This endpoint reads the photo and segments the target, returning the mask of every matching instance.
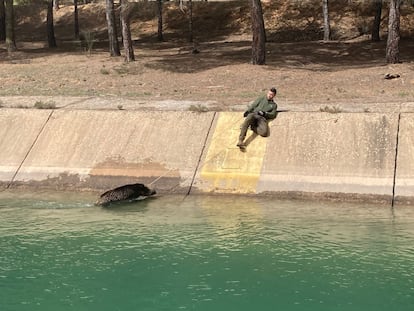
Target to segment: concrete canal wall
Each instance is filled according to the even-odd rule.
[[[271,136],[267,138],[250,136],[246,152],[242,152],[235,146],[243,116],[238,112],[209,112],[201,113],[186,111],[130,111],[5,109],[1,108],[0,113],[0,182],[2,189],[20,187],[63,190],[103,190],[128,183],[141,182],[156,188],[159,193],[213,193],[246,194],[274,194],[281,197],[323,197],[395,202],[409,202],[414,196],[414,143],[414,116],[409,113],[343,113],[333,114],[321,112],[282,112],[271,124]]]

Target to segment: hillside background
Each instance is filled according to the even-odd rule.
[[[323,39],[322,26],[322,12],[320,0],[266,0],[262,2],[268,41],[282,42],[307,41],[319,40]],[[220,40],[233,35],[250,35],[251,31],[249,2],[245,0],[237,1],[193,1],[194,33],[197,41],[207,41]],[[333,40],[348,40],[370,34],[374,12],[372,0],[336,0],[330,1],[329,6]],[[24,40],[46,40],[45,28],[46,10],[45,5],[36,4],[17,7],[18,27],[16,33]],[[134,39],[156,39],[157,29],[157,5],[155,1],[131,1],[132,10],[131,25],[132,34]],[[168,1],[163,4],[164,12],[163,16],[165,40],[186,40],[188,36],[188,15],[187,0],[181,8],[178,1]],[[96,0],[89,4],[79,6],[79,16],[81,32],[94,33],[96,39],[106,40],[105,1]],[[55,29],[57,39],[66,40],[73,38],[73,1],[67,1],[61,0],[60,10],[55,11]],[[412,37],[414,33],[414,9],[408,0],[402,5],[401,32],[403,37]],[[381,36],[387,36],[388,10],[385,2],[381,26]]]
[[[399,105],[403,102],[414,101],[414,8],[406,1],[402,8],[400,53],[403,64],[385,65],[385,52],[388,8],[384,6],[381,27],[382,42],[370,42],[370,34],[373,15],[372,0],[335,0],[329,4],[333,41],[326,43],[322,42],[322,12],[320,0],[290,1],[282,0],[262,1],[267,37],[267,60],[265,66],[254,66],[250,64],[250,13],[247,1],[212,2],[195,1],[193,5],[194,31],[194,43],[188,42],[188,7],[180,8],[178,2],[164,2],[164,42],[157,42],[156,2],[150,1],[132,3],[131,27],[136,59],[135,63],[125,64],[122,57],[109,58],[104,1],[95,1],[91,4],[79,5],[79,22],[82,40],[74,40],[73,6],[62,0],[60,9],[54,12],[55,32],[58,48],[48,50],[46,34],[46,8],[43,4],[16,6],[16,37],[18,52],[9,55],[0,43],[0,72],[2,84],[0,96],[23,96],[27,105],[31,105],[30,96],[91,96],[124,98],[137,100],[143,103],[161,99],[180,100],[196,100],[209,102],[209,109],[222,110],[238,108],[252,100],[263,90],[274,85],[279,89],[278,99],[280,104],[304,104],[329,105],[345,107],[357,103],[387,103]],[[386,73],[398,73],[401,77],[391,81],[383,78]],[[2,106],[7,106],[7,99],[2,98]],[[200,53],[193,55],[194,46]]]

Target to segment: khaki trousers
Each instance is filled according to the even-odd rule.
[[[251,127],[252,131],[259,135],[263,137],[267,137],[270,135],[270,131],[267,119],[255,112],[256,113],[250,113],[245,119],[241,126],[241,130],[239,138],[239,142],[243,142],[246,136],[248,128]]]

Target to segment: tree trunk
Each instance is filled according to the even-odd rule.
[[[400,10],[401,0],[391,0],[390,3],[389,13],[388,34],[386,50],[386,59],[387,63],[400,63],[399,54],[400,28]]]
[[[251,59],[253,65],[264,65],[265,63],[266,50],[265,45],[266,38],[262,8],[260,0],[250,0],[251,4],[252,33],[253,37],[252,42],[252,61]]]
[[[157,0],[158,22],[158,29],[157,36],[159,41],[164,41],[163,34],[163,21],[162,17],[163,5],[163,0]]]
[[[78,0],[74,0],[74,33],[75,39],[79,39],[80,38],[79,23],[78,4]]]
[[[380,41],[380,27],[382,11],[382,0],[374,0],[374,6],[375,14],[373,22],[372,30],[371,35],[371,40],[374,41]]]
[[[0,0],[0,41],[4,41],[6,37],[6,33],[5,8],[4,0]]]
[[[5,40],[8,53],[16,51],[17,49],[15,41],[14,20],[14,15],[13,0],[5,0],[5,18],[6,32],[6,36]]]
[[[53,48],[57,47],[54,31],[53,9],[53,0],[49,0],[47,4],[47,32],[48,44],[49,48]]]
[[[128,0],[120,0],[121,7],[120,16],[122,31],[123,44],[125,52],[125,61],[128,62],[134,61],[135,59],[131,36],[130,27],[130,20],[129,16],[130,14],[129,9],[129,5]]]
[[[117,36],[117,30],[115,16],[114,4],[113,0],[106,0],[106,17],[108,26],[108,30],[109,46],[110,56],[119,56],[121,55]]]
[[[330,21],[329,17],[328,0],[322,0],[322,7],[324,24],[323,26],[324,32],[323,41],[329,41],[331,38]]]
[[[193,42],[193,5],[192,0],[188,0],[189,2],[189,42]]]

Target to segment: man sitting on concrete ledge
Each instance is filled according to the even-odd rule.
[[[244,141],[247,131],[250,125],[253,132],[263,137],[267,137],[270,135],[270,131],[268,121],[276,118],[277,114],[277,105],[273,100],[277,92],[276,88],[272,87],[267,93],[266,95],[261,96],[254,101],[248,108],[244,113],[245,120],[241,126],[241,131],[237,145],[241,149],[246,149],[246,144]]]

